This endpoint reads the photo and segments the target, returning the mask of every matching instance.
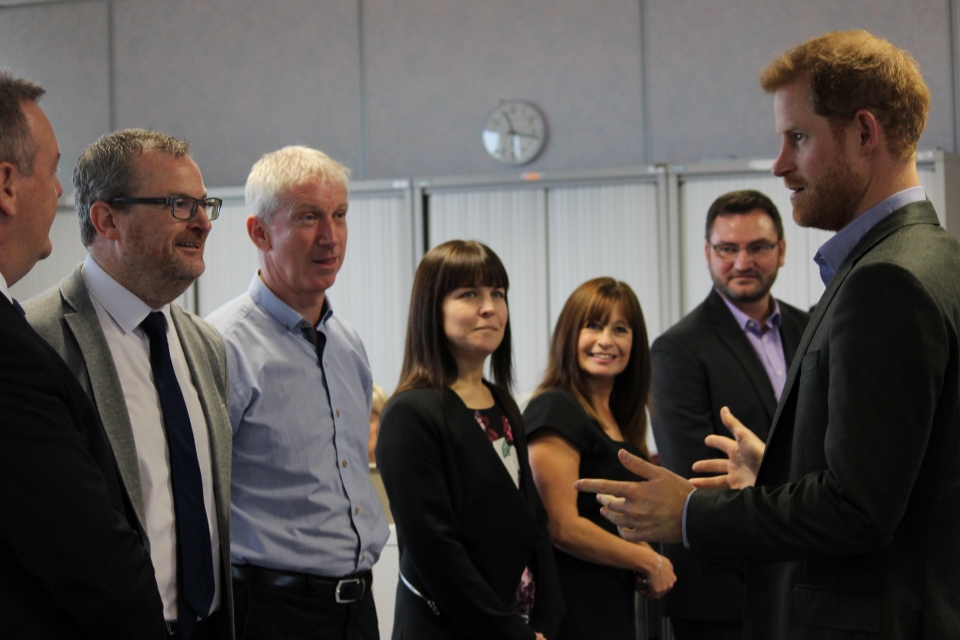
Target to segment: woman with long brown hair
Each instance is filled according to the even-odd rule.
[[[481,243],[457,240],[438,245],[423,257],[414,278],[401,379],[382,416],[376,455],[397,528],[400,551],[400,580],[397,591],[393,639],[553,639],[563,612],[544,511],[532,479],[520,413],[509,392],[513,372],[507,298],[508,276],[497,254]],[[493,381],[484,380],[483,369],[489,357]]]
[[[650,387],[650,356],[643,313],[635,294],[627,284],[605,276],[585,282],[572,293],[561,312],[554,330],[546,375],[524,413],[530,440],[530,461],[535,481],[549,515],[549,530],[556,549],[557,569],[568,611],[557,637],[561,640],[633,640],[636,636],[633,592],[658,599],[675,584],[671,562],[657,553],[647,544],[626,542],[617,534],[616,527],[601,516],[594,495],[577,493],[572,486],[579,477],[601,477],[619,480],[637,480],[621,466],[616,453],[622,448],[648,459],[645,409]]]

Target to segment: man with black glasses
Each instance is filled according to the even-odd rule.
[[[706,300],[652,344],[652,424],[662,465],[684,477],[691,477],[691,465],[696,461],[723,455],[703,442],[708,434],[729,435],[720,418],[720,408],[726,405],[746,423],[756,427],[756,434],[765,441],[789,367],[810,315],[772,297],[770,290],[785,259],[786,246],[780,214],[772,201],[759,191],[745,190],[722,194],[711,206],[707,214],[704,252],[714,285]],[[719,639],[731,640],[742,638],[743,596],[743,574],[738,572],[704,574],[683,545],[665,544],[665,553],[672,562],[678,579],[674,590],[665,597],[664,612],[671,619],[676,640]]]
[[[173,303],[204,270],[203,246],[222,201],[207,196],[202,177],[186,142],[152,131],[135,129],[106,134],[83,151],[73,175],[82,242],[88,249],[87,259],[55,288],[26,303],[28,321],[64,358],[96,405],[142,528],[146,532],[170,638],[232,638],[232,591],[229,570],[229,480],[231,437],[228,415],[225,354],[221,337],[212,327]]]

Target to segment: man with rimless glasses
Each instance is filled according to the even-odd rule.
[[[105,135],[84,150],[73,175],[82,241],[89,255],[61,284],[25,304],[29,322],[61,354],[97,407],[151,555],[170,638],[232,638],[232,590],[229,569],[229,482],[231,435],[227,406],[226,363],[222,339],[211,326],[173,303],[204,270],[203,250],[212,222],[219,215],[221,200],[208,197],[199,169],[189,155],[188,143],[156,132],[133,128]]]
[[[770,290],[785,259],[786,246],[781,218],[775,204],[761,192],[746,190],[723,194],[710,206],[706,223],[705,257],[714,285],[706,300],[652,344],[652,424],[662,465],[684,477],[691,477],[693,462],[723,455],[703,442],[708,434],[728,435],[720,419],[720,408],[726,405],[747,424],[756,427],[756,434],[765,440],[792,360],[810,315],[772,297]],[[676,640],[742,638],[743,574],[739,572],[704,574],[682,544],[667,544],[664,552],[673,564],[678,579],[673,591],[664,600],[664,614],[671,618]]]

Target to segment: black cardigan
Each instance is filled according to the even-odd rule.
[[[546,515],[532,478],[520,413],[510,395],[488,384],[511,424],[520,465],[521,486],[519,492],[473,415],[456,393],[448,389],[441,396],[433,389],[413,389],[394,396],[383,411],[377,446],[377,460],[397,527],[402,575],[419,591],[437,603],[439,617],[401,582],[398,586],[393,638],[494,638],[531,640],[535,630],[553,638],[564,611],[546,521]],[[530,566],[535,575],[536,597],[529,627],[516,613],[509,612],[524,566]]]

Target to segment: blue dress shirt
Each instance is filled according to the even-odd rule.
[[[364,347],[353,327],[334,314],[328,298],[317,331],[327,337],[321,363],[311,337],[309,323],[281,300],[255,275],[247,292],[212,313],[207,320],[224,335],[231,389],[229,410],[233,432],[231,562],[337,578],[372,568],[389,535],[386,517],[370,479],[367,449],[372,392],[372,375]]]
[[[922,187],[916,186],[899,192],[881,201],[864,212],[839,231],[821,246],[814,257],[815,263],[819,266],[821,278],[825,286],[828,286],[836,272],[846,258],[864,236],[881,220],[895,211],[911,203],[926,200],[926,194]]]

